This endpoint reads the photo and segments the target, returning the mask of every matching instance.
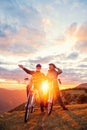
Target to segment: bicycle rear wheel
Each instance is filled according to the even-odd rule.
[[[52,102],[48,102],[48,115],[50,115],[52,111],[53,107],[53,102],[51,103]]]

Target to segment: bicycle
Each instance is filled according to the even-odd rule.
[[[34,106],[36,98],[36,95],[38,95],[38,90],[36,90],[31,87],[27,86],[27,101],[26,105],[25,110],[24,122],[26,123],[28,121],[29,117],[29,113],[32,113],[34,110]],[[47,99],[47,91],[45,87],[44,89],[45,85],[42,85],[40,90],[43,100],[44,103],[46,103]],[[40,105],[41,109],[45,109],[44,108],[43,104],[41,107]]]

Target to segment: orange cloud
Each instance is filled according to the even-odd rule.
[[[77,37],[79,41],[83,41],[83,42],[87,41],[87,23],[84,24],[81,25],[81,27],[80,25],[77,31],[76,36]]]
[[[77,29],[77,23],[72,23],[67,29],[65,32],[66,36],[68,35],[70,37],[74,37]]]

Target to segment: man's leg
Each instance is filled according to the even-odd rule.
[[[61,96],[60,97],[60,93],[58,93],[58,101],[60,105],[63,109],[64,110],[69,110],[66,108]]]
[[[40,90],[39,92],[40,104],[41,113],[42,112],[44,112],[44,101],[43,96]]]

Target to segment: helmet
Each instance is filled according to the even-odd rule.
[[[41,64],[37,64],[36,67],[41,67]]]
[[[55,69],[56,68],[55,64],[51,63],[48,65],[52,65]]]

